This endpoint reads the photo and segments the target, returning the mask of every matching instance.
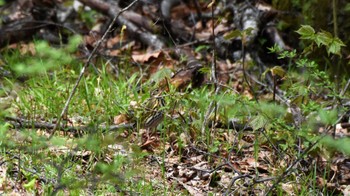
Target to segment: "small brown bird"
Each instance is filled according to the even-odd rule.
[[[164,113],[162,108],[165,106],[165,101],[163,97],[161,95],[162,92],[158,90],[155,90],[155,91],[151,93],[152,98],[151,96],[149,103],[147,105],[149,106],[146,108],[148,111],[145,115],[144,128],[149,130],[156,129],[159,124],[163,121],[164,117]]]

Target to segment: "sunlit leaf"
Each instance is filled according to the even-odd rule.
[[[323,45],[327,46],[331,43],[333,39],[333,35],[331,33],[324,31],[317,33],[315,39],[315,41],[318,46]]]
[[[268,122],[268,120],[262,115],[257,115],[257,116],[253,118],[253,119],[249,124],[252,126],[253,130],[257,130],[261,128],[265,127],[265,126]]]
[[[347,3],[344,8],[344,11],[349,12],[350,12],[350,3]]]
[[[254,30],[254,28],[252,27],[250,27],[246,29],[242,32],[243,34],[243,35],[247,36],[251,35]]]
[[[328,53],[337,54],[339,55],[341,50],[341,47],[347,46],[338,38],[334,38],[330,45],[329,46],[327,51]]]
[[[296,31],[300,36],[301,34],[301,39],[314,39],[315,35],[315,31],[311,26],[307,25],[302,25],[301,28],[300,28]]]
[[[282,78],[285,76],[286,72],[281,66],[275,66],[271,69],[270,70],[272,75],[274,76],[276,75]]]
[[[195,52],[198,52],[209,49],[211,47],[207,45],[198,45],[200,46],[196,47]]]
[[[226,40],[230,40],[235,38],[243,36],[242,35],[242,34],[240,30],[235,30],[231,31],[227,34],[224,36],[225,41]]]
[[[207,7],[210,8],[214,5],[216,1],[214,0],[212,0],[208,5]]]
[[[26,188],[28,190],[34,189],[36,183],[36,179],[34,178],[27,183],[23,185],[25,189]]]
[[[199,72],[202,73],[207,74],[205,73],[210,73],[211,69],[208,67],[203,67],[199,69]]]
[[[124,31],[128,28],[127,27],[126,25],[122,25],[122,27],[120,31],[122,32],[120,33],[126,32]]]

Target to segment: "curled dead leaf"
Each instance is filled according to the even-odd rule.
[[[113,122],[116,126],[117,125],[124,123],[128,123],[128,116],[125,114],[121,114],[116,116],[115,115]]]

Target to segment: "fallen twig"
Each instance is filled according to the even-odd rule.
[[[139,0],[136,0],[133,2],[128,6],[122,9],[117,6],[119,5],[108,3],[103,1],[97,0],[79,0],[79,1],[88,6],[104,14],[114,18],[111,24],[113,26],[116,21],[119,25],[124,25],[127,27],[126,29],[129,33],[133,35],[142,42],[149,46],[151,46],[155,49],[161,49],[165,47],[165,43],[160,39],[158,35],[153,34],[145,30],[143,30],[133,23],[128,20],[124,17],[123,12],[127,11],[131,6],[135,4]],[[110,32],[110,28],[105,32]]]
[[[84,132],[88,132],[92,130],[90,129],[98,129],[104,131],[114,131],[124,129],[130,129],[134,127],[135,123],[126,123],[128,124],[114,125],[107,126],[105,125],[100,125],[95,127],[87,126],[69,126],[62,124],[59,125],[58,128],[60,130],[74,134],[78,134]],[[5,117],[6,122],[10,123],[10,124],[16,128],[32,128],[50,130],[51,134],[52,134],[52,130],[54,129],[57,124],[45,122],[37,122],[29,120],[23,118],[13,117]]]

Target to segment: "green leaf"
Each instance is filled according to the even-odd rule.
[[[218,152],[219,148],[216,146],[214,146],[209,149],[210,153],[214,153]]]
[[[224,39],[227,40],[231,40],[235,38],[240,37],[242,36],[242,32],[239,30],[232,30],[234,31],[230,31],[228,34],[224,35]]]
[[[329,46],[327,51],[328,53],[329,55],[329,53],[336,54],[340,55],[341,47],[347,46],[338,38],[334,38],[330,45]]]
[[[248,36],[253,34],[252,33],[254,30],[254,28],[252,27],[250,27],[246,29],[242,32],[244,36]]]
[[[263,115],[259,115],[255,117],[254,117],[252,121],[248,124],[250,124],[251,127],[252,125],[253,130],[257,130],[261,128],[265,127],[265,126],[268,122],[268,121]]]
[[[301,28],[300,28],[296,31],[300,36],[301,34],[301,39],[309,39],[313,40],[315,37],[315,31],[311,26],[307,25],[302,25]]]
[[[196,46],[195,52],[199,52],[203,50],[207,50],[211,47],[207,45],[201,45],[197,47]]]
[[[207,8],[211,8],[215,3],[215,0],[213,0],[208,4]]]
[[[127,81],[129,85],[131,85],[135,83],[136,80],[137,82],[137,77],[139,77],[138,73],[135,73],[131,75],[131,76]]]
[[[344,8],[344,11],[349,12],[350,12],[350,3],[347,3]]]
[[[34,189],[36,181],[36,180],[34,177],[32,180],[27,183],[23,185],[25,189],[30,190]]]
[[[276,44],[273,45],[275,46],[269,47],[266,48],[269,50],[269,53],[276,53],[276,54],[281,52],[282,50],[283,49]]]
[[[203,67],[199,69],[199,72],[205,74],[210,73],[211,70],[210,67]]]
[[[320,32],[319,31],[316,35],[315,40],[316,43],[319,47],[322,43],[322,45],[329,46],[329,45],[332,41],[333,39],[333,35],[331,33],[324,31]]]
[[[310,44],[310,45],[304,48],[302,54],[307,54],[313,52],[314,50],[315,45],[314,44]]]
[[[278,75],[278,76],[282,78],[286,75],[286,71],[280,66],[274,66],[274,67],[270,69],[272,76]]]

